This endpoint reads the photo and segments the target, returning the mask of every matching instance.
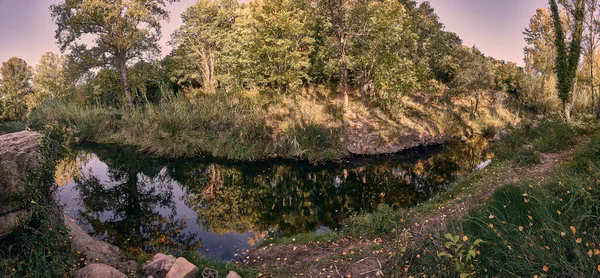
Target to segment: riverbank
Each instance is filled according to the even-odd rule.
[[[586,222],[584,215],[567,214],[572,210],[541,205],[563,202],[572,206],[578,202],[575,198],[568,202],[566,197],[560,200],[548,200],[553,196],[565,194],[570,189],[544,188],[558,180],[565,182],[564,176],[570,176],[570,180],[594,183],[594,179],[588,180],[590,170],[582,169],[581,165],[596,165],[593,158],[600,143],[600,133],[591,137],[586,134],[597,133],[592,126],[575,127],[557,122],[546,122],[516,130],[506,139],[494,147],[499,153],[512,147],[512,159],[503,158],[497,159],[485,170],[473,173],[455,184],[451,189],[408,211],[394,211],[383,207],[373,214],[362,215],[347,222],[341,233],[318,236],[304,236],[278,241],[253,251],[239,263],[259,268],[266,276],[277,277],[297,276],[316,277],[375,277],[378,273],[388,277],[421,276],[450,276],[462,273],[480,273],[484,275],[506,275],[516,266],[522,266],[518,276],[544,275],[544,265],[551,267],[556,275],[591,274],[593,269],[567,267],[564,263],[570,261],[555,257],[536,253],[532,256],[523,256],[529,243],[546,250],[550,241],[563,240],[562,233],[554,227],[555,233],[543,232],[540,242],[536,242],[535,237],[545,223],[557,223],[551,219],[539,217],[540,214],[564,218],[564,223],[577,219],[581,225],[573,226],[581,237],[595,237],[594,223]],[[456,258],[459,254],[444,247],[447,232],[459,236],[460,242],[469,247],[477,238],[486,241],[474,249],[476,257],[466,262],[465,268],[455,269],[455,260],[437,256],[442,252],[446,252]],[[577,266],[594,264],[597,259],[587,254],[590,249],[594,256],[593,240],[588,240],[586,248],[585,241],[577,248],[586,257],[576,256],[586,262]],[[526,244],[515,239],[522,231],[531,236]],[[511,195],[512,201],[501,197],[515,190],[519,191],[519,195]],[[523,209],[522,205],[535,204],[537,211]],[[577,204],[578,210],[590,212],[590,208]],[[507,204],[514,204],[519,209],[505,210]],[[582,190],[576,182],[566,188]],[[563,226],[564,233],[574,234],[573,229]],[[464,246],[462,258],[463,263],[469,250]],[[526,160],[519,159],[529,155],[539,158]],[[529,142],[514,149],[515,143]],[[502,240],[512,240],[509,248]],[[516,227],[524,218],[528,223]],[[518,253],[510,254],[510,247]],[[552,138],[558,132],[564,135]],[[574,244],[583,240],[574,238]],[[546,139],[538,137],[543,132]],[[495,251],[504,247],[507,251]],[[513,221],[520,217],[519,222]]]
[[[113,109],[96,106],[82,106],[72,103],[48,102],[30,113],[29,126],[40,131],[54,124],[63,127],[73,136],[75,142],[88,142],[107,143],[136,146],[140,151],[163,157],[191,157],[204,155],[231,160],[252,161],[270,158],[305,159],[315,163],[338,160],[354,155],[388,154],[415,147],[440,143],[452,138],[469,137],[475,135],[492,136],[507,126],[518,125],[519,119],[509,107],[513,106],[510,95],[504,93],[488,94],[481,99],[476,112],[471,101],[460,98],[416,94],[402,97],[402,105],[393,111],[384,111],[367,105],[357,96],[350,97],[349,111],[344,113],[339,96],[328,96],[325,90],[305,90],[296,96],[266,97],[250,92],[232,96],[204,96],[192,101],[177,97],[158,104],[150,104],[130,110]]]

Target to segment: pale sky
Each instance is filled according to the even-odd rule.
[[[527,26],[530,18],[535,12],[536,8],[548,6],[547,0],[430,0],[441,21],[445,24],[447,30],[457,33],[463,40],[464,44],[469,46],[476,45],[484,54],[499,59],[515,62],[522,66],[523,54],[522,50],[525,45],[522,33]],[[31,65],[35,65],[43,53],[49,51],[59,52],[54,38],[55,26],[50,17],[49,6],[61,0],[0,0],[0,62],[6,61],[11,57],[16,56],[24,59]],[[180,14],[197,0],[183,0],[168,7],[171,12],[171,21],[163,24],[163,37],[160,43],[163,51],[163,55],[169,54],[170,48],[165,43],[170,40],[170,35],[181,23]]]

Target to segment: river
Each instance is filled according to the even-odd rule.
[[[56,181],[60,186],[56,197],[67,215],[76,220],[82,228],[97,238],[118,246],[131,254],[163,252],[197,251],[215,260],[231,260],[246,250],[251,249],[267,237],[291,236],[301,233],[317,233],[339,229],[343,220],[356,213],[371,211],[382,203],[397,207],[407,208],[425,201],[447,187],[460,176],[470,172],[478,164],[491,157],[486,139],[472,139],[467,142],[452,142],[444,145],[418,148],[391,155],[352,158],[342,162],[315,166],[306,162],[273,160],[258,162],[231,162],[206,158],[186,159],[159,159],[137,153],[131,148],[106,145],[89,145],[73,149],[67,157],[57,165]]]

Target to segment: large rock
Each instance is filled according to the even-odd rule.
[[[95,239],[90,236],[78,226],[74,220],[65,215],[64,218],[64,222],[70,230],[69,235],[72,240],[72,248],[81,253],[84,257],[84,262],[88,264],[105,264],[115,268],[121,272],[130,275],[135,274],[137,263],[131,260],[128,260],[118,247],[109,244]]]
[[[110,266],[102,264],[90,264],[78,270],[73,274],[72,278],[127,278],[127,276],[121,272],[114,268]]]
[[[230,271],[226,277],[227,278],[242,278],[238,273],[234,271]]]
[[[19,222],[24,220],[25,212],[18,210],[20,206],[16,196],[24,190],[24,184],[28,175],[28,169],[37,167],[39,163],[39,151],[37,141],[39,134],[35,132],[26,131],[13,133],[0,136],[0,239],[6,237],[18,226]]]
[[[176,258],[171,255],[166,255],[161,253],[157,253],[148,263],[143,264],[142,268],[143,272],[146,277],[161,278],[165,278],[167,274],[172,267],[176,263]]]
[[[199,270],[198,267],[197,267],[182,257],[181,257],[177,259],[175,263],[167,274],[166,278],[194,278],[196,277]]]

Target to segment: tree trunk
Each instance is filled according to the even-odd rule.
[[[120,57],[119,62],[119,71],[122,90],[125,96],[127,103],[127,107],[132,108],[133,106],[133,101],[129,86],[128,79],[127,67],[126,63],[126,59]]]
[[[346,42],[343,34],[339,33],[338,36],[340,39],[340,47],[341,59],[343,74],[342,78],[344,102],[344,111],[347,111],[348,109],[349,102],[348,97],[348,86],[347,82],[348,78],[348,73],[346,57]]]

